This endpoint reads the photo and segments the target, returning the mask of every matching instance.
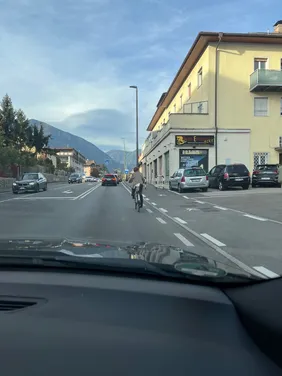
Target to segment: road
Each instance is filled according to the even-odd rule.
[[[138,242],[149,242],[173,245],[206,256],[233,266],[236,265],[266,276],[274,276],[282,274],[282,249],[281,245],[282,215],[282,207],[281,202],[282,190],[274,188],[266,189],[254,189],[247,191],[230,191],[220,192],[213,189],[206,193],[192,192],[181,194],[149,186],[145,191],[145,205],[138,214],[135,210],[128,185],[123,182],[116,187],[103,187],[98,183],[69,184],[60,184],[49,184],[47,192],[15,195],[8,193],[0,193],[0,238],[5,239],[21,238],[54,239],[94,240],[98,242],[113,244],[134,244]]]

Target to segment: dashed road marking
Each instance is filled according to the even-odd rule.
[[[270,278],[276,278],[281,276],[277,274],[266,268],[262,266],[254,266],[253,268],[259,272],[265,275]]]
[[[194,246],[189,240],[179,233],[174,233],[175,236],[185,245],[189,247]]]
[[[163,208],[159,208],[159,210],[165,213],[166,213],[168,212],[169,211]]]
[[[248,214],[244,214],[244,217],[246,217],[254,219],[260,221],[268,221],[268,219],[252,215]]]
[[[223,243],[209,235],[205,233],[203,233],[200,235],[204,237],[208,240],[216,245],[220,247],[226,246],[227,245]]]
[[[151,204],[155,206],[158,205],[156,203],[152,202]]]
[[[218,206],[214,206],[214,208],[225,211],[229,210],[228,209],[224,207]]]
[[[205,204],[205,202],[197,200],[194,201],[200,204]]]
[[[148,211],[146,212],[153,213],[153,211],[147,208],[146,210]]]
[[[187,222],[178,217],[174,217],[174,219],[178,222],[182,224],[187,224]]]
[[[162,218],[158,217],[155,218],[161,223],[163,224],[167,224],[166,223]]]
[[[182,196],[186,199],[188,199],[190,198],[186,196]]]

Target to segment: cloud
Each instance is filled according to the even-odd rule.
[[[0,87],[3,95],[7,92],[12,98],[16,108],[22,108],[29,117],[60,125],[66,130],[76,132],[106,150],[115,147],[122,147],[121,137],[125,137],[129,148],[135,148],[135,109],[134,92],[129,89],[129,85],[139,85],[140,143],[146,136],[146,128],[155,110],[157,102],[162,92],[166,91],[199,30],[232,31],[264,31],[271,28],[277,17],[274,10],[279,8],[280,2],[273,0],[267,3],[260,0],[251,0],[247,2],[240,0],[225,1],[219,0],[188,4],[186,0],[112,0],[11,0],[1,1],[0,26],[1,51],[0,58]],[[262,26],[261,14],[265,14]]]

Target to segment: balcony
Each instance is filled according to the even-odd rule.
[[[250,77],[250,92],[281,92],[282,90],[282,71],[278,70],[257,69],[257,70],[252,73]]]

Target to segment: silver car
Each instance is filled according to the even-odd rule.
[[[171,176],[169,180],[169,190],[177,189],[179,193],[183,192],[186,189],[200,189],[204,192],[207,192],[209,186],[209,182],[207,174],[201,167],[192,167],[190,168],[180,169]]]

